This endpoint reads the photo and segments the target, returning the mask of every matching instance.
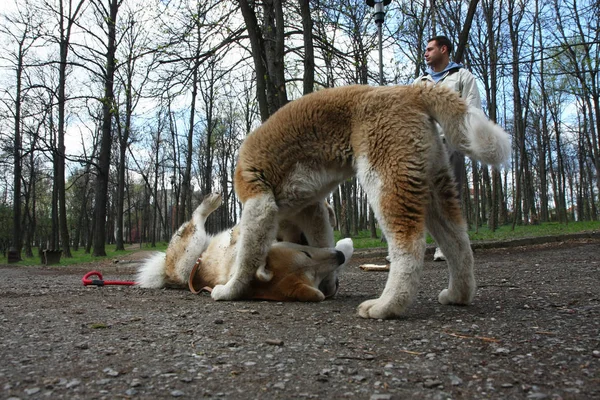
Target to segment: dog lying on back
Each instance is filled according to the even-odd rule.
[[[158,253],[143,263],[138,270],[136,282],[140,286],[146,288],[155,288],[170,287],[184,288],[191,284],[194,288],[209,287],[226,284],[233,272],[232,268],[238,252],[238,228],[236,227],[213,236],[206,233],[204,225],[208,216],[221,205],[221,196],[217,194],[209,194],[194,212],[191,220],[183,224],[173,236],[165,253]],[[324,300],[326,296],[319,288],[320,281],[337,270],[349,260],[353,252],[352,239],[343,239],[338,242],[336,248],[316,248],[288,242],[273,242],[267,252],[266,264],[247,282],[249,289],[245,294],[244,299],[262,299],[280,301],[297,301],[314,302]],[[295,237],[300,241],[300,233],[288,223],[282,230],[282,238]],[[190,278],[191,272],[200,257],[196,274]]]
[[[392,318],[401,315],[416,295],[425,253],[425,230],[429,232],[446,256],[449,270],[449,285],[437,296],[441,304],[470,304],[476,288],[473,270],[473,257],[446,151],[436,128],[436,122],[442,126],[447,143],[469,156],[486,164],[498,165],[510,158],[511,148],[509,135],[486,118],[481,110],[471,109],[452,89],[428,85],[371,87],[363,84],[317,91],[286,104],[245,139],[240,149],[234,180],[236,195],[244,204],[240,224],[239,249],[232,277],[227,284],[216,286],[210,295],[216,300],[233,300],[242,298],[249,289],[248,282],[266,261],[268,246],[276,236],[279,222],[286,219],[297,225],[312,247],[333,247],[333,235],[322,200],[344,180],[356,176],[363,189],[387,240],[391,265],[386,285],[380,297],[362,302],[357,313],[366,318]],[[334,272],[320,284],[325,293],[335,290],[336,277]]]

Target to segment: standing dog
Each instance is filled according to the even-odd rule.
[[[235,175],[235,188],[238,198],[244,203],[240,225],[240,242],[233,276],[226,285],[215,286],[211,296],[217,300],[233,300],[244,296],[255,273],[264,266],[269,246],[275,238],[279,221],[288,219],[298,226],[312,247],[333,247],[333,237],[323,200],[339,183],[355,175],[365,191],[388,243],[391,266],[386,285],[380,298],[363,302],[358,309],[359,316],[367,318],[390,318],[399,316],[415,297],[424,259],[426,228],[446,255],[449,269],[449,285],[437,297],[442,304],[469,304],[475,292],[472,255],[445,149],[435,126],[436,121],[442,126],[447,142],[468,155],[485,163],[498,165],[510,156],[510,138],[502,129],[488,120],[480,110],[471,109],[450,89],[435,86],[375,87],[359,85],[322,90],[296,100],[283,107],[246,138],[241,148]],[[334,291],[336,277],[334,272],[320,286],[325,293]]]
[[[213,287],[227,282],[232,274],[232,268],[238,251],[237,228],[222,232],[215,236],[207,234],[204,226],[206,219],[221,203],[221,195],[210,193],[193,213],[192,219],[181,226],[173,236],[165,253],[158,253],[142,264],[138,271],[136,283],[143,288],[180,287],[187,287],[190,280],[194,287]],[[350,259],[353,249],[351,238],[338,241],[336,248],[317,248],[285,242],[269,243],[266,264],[251,280],[248,289],[244,295],[244,299],[261,299],[281,301],[322,301],[326,296],[318,288],[323,279],[337,270]],[[285,236],[287,231],[296,232],[290,224],[281,232]],[[199,263],[196,274],[190,278],[191,273],[197,261]]]

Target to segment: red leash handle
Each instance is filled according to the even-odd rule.
[[[83,276],[82,280],[83,286],[92,285],[98,286],[113,285],[127,285],[127,286],[137,284],[133,281],[116,281],[106,280],[108,281],[103,280],[102,274],[97,271],[90,271]],[[96,275],[97,279],[90,279]]]

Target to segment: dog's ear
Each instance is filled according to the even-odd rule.
[[[309,285],[303,283],[298,285],[296,287],[291,295],[295,300],[303,302],[319,302],[324,300],[325,298],[324,294],[319,290]]]
[[[291,300],[305,302],[319,302],[324,300],[325,298],[324,294],[318,289],[311,285],[309,281],[305,278],[303,274],[290,274],[280,281],[279,280],[278,284],[273,288]]]
[[[255,287],[253,292],[252,299],[262,300],[281,301],[319,302],[324,300],[325,296],[321,291],[307,283],[301,274],[291,274],[275,282],[259,284],[259,287]]]

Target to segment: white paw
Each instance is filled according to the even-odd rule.
[[[221,301],[226,301],[240,299],[243,294],[243,286],[238,282],[234,280],[230,280],[227,284],[223,285],[217,285],[212,289],[211,296],[214,300]]]
[[[222,203],[222,197],[220,193],[210,193],[203,199],[203,203],[207,205],[210,210],[214,210],[218,208]]]
[[[438,296],[438,300],[440,304],[445,305],[451,305],[449,304],[458,305],[466,305],[470,304],[474,296],[475,289],[469,289],[465,290],[465,293],[460,293],[452,292],[448,289],[443,289]]]
[[[354,248],[353,247],[353,242],[351,238],[346,238],[338,241],[335,246],[336,250],[340,251],[344,254],[346,263],[349,261],[352,256]]]
[[[379,298],[380,299],[376,299],[368,300],[359,305],[358,309],[358,313],[360,317],[365,318],[382,319],[386,319],[395,318],[400,316],[405,307],[397,305],[391,304]]]
[[[440,293],[438,297],[438,299],[439,303],[443,305],[447,305],[452,303],[450,299],[449,293],[448,289],[443,289]]]

